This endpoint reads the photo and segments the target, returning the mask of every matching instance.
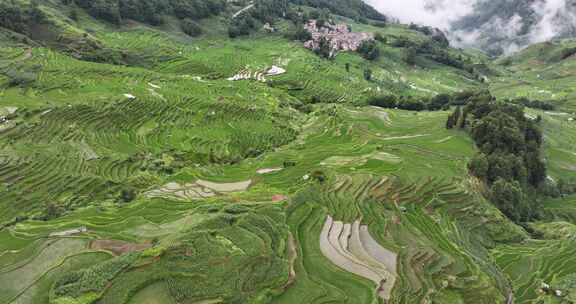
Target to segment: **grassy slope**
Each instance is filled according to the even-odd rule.
[[[576,92],[573,85],[576,80],[576,61],[574,56],[562,59],[562,51],[576,47],[576,43],[572,40],[566,40],[558,42],[548,42],[534,45],[508,58],[500,59],[501,64],[505,63],[507,72],[502,75],[502,77],[494,81],[491,86],[492,91],[497,97],[507,98],[526,97],[539,100],[545,100],[556,101],[560,108],[573,112],[576,108]]]
[[[383,57],[371,64],[354,54],[341,54],[333,61],[321,60],[299,45],[277,36],[257,34],[249,38],[228,40],[219,18],[203,21],[208,34],[195,40],[183,36],[169,27],[158,29],[135,24],[117,30],[81,14],[80,21],[64,31],[81,32],[87,29],[100,44],[133,60],[133,67],[84,62],[46,48],[33,48],[31,53],[19,45],[0,48],[0,66],[4,72],[13,69],[33,74],[36,82],[26,89],[12,88],[1,90],[0,106],[6,111],[19,107],[0,140],[2,150],[0,218],[4,222],[26,210],[31,215],[40,213],[48,201],[75,210],[60,218],[48,221],[29,220],[0,232],[0,276],[18,282],[19,288],[6,290],[3,296],[16,299],[14,303],[47,303],[47,290],[57,279],[53,269],[76,270],[110,257],[84,248],[48,257],[45,244],[58,240],[48,234],[85,225],[89,231],[81,240],[99,238],[138,242],[156,241],[167,250],[159,259],[129,268],[116,277],[103,294],[101,303],[129,303],[158,290],[152,303],[169,303],[181,296],[191,303],[203,301],[302,303],[376,303],[372,283],[340,270],[321,255],[317,238],[327,213],[347,222],[362,218],[379,243],[398,253],[400,277],[393,292],[393,302],[484,303],[503,303],[513,287],[520,304],[533,300],[540,277],[526,275],[526,262],[548,280],[561,280],[566,273],[554,274],[563,263],[572,263],[571,244],[563,240],[518,242],[528,237],[522,229],[508,222],[498,211],[476,194],[475,182],[465,179],[465,164],[475,151],[467,134],[443,128],[448,112],[417,113],[352,106],[376,91],[395,94],[428,95],[479,86],[466,73],[420,58],[418,68],[403,63],[404,49],[381,45]],[[130,204],[115,203],[120,189],[129,185],[143,192],[171,182],[191,183],[198,178],[221,182],[253,180],[250,190],[187,203],[140,196]],[[559,130],[570,133],[555,116],[545,116],[552,176],[570,175],[565,166],[572,156],[556,157],[563,151],[574,151]],[[224,80],[243,68],[262,69],[274,64],[285,66],[287,74],[273,78],[272,86],[251,81],[231,82]],[[427,38],[400,25],[380,29],[354,23],[356,30],[378,31],[391,40],[399,36],[417,41]],[[296,279],[288,288],[289,232],[297,240]],[[314,104],[311,115],[297,112],[289,106],[314,99],[333,104]],[[170,164],[181,158],[186,161],[173,175],[158,170],[155,164]],[[322,186],[303,177],[319,169],[329,178]],[[256,174],[257,169],[283,167],[284,161],[293,161],[296,165],[271,174]],[[562,249],[551,266],[544,257],[557,246]],[[366,82],[361,75],[367,66],[374,71],[375,81]],[[271,203],[275,194],[291,196],[289,202]],[[564,206],[564,202],[554,202],[548,207]],[[123,94],[134,94],[137,98],[131,101]],[[347,62],[353,67],[349,73],[344,70]],[[29,270],[40,264],[43,271]],[[377,182],[385,175],[387,183]]]

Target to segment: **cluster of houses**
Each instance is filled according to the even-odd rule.
[[[544,282],[541,283],[540,292],[548,294],[552,294],[556,296],[557,297],[563,297],[564,295],[564,294],[561,290],[557,289],[552,289],[550,285]]]
[[[361,32],[352,32],[349,26],[345,24],[338,24],[334,25],[326,23],[319,27],[317,20],[309,20],[307,24],[303,27],[311,34],[312,39],[304,43],[304,46],[309,49],[316,49],[320,47],[320,41],[324,38],[329,42],[331,50],[331,55],[335,54],[339,51],[356,51],[364,41],[375,39],[373,33]]]

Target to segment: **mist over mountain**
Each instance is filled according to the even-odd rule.
[[[558,38],[576,37],[576,0],[420,0],[408,0],[400,2],[384,0],[368,0],[368,2],[384,13],[401,21],[407,23],[411,22],[425,24],[437,27],[447,32],[455,46],[476,47],[495,55],[511,53],[531,44]]]

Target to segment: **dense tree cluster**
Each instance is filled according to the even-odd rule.
[[[377,60],[380,56],[380,49],[377,42],[374,40],[367,40],[363,42],[362,42],[357,51],[362,57],[368,60],[372,61]]]
[[[572,48],[568,48],[562,49],[560,56],[560,60],[563,60],[573,56],[576,55],[576,47],[570,47]]]
[[[302,23],[297,23],[293,31],[286,33],[286,38],[293,40],[297,40],[303,42],[308,41],[312,39],[312,35],[309,31],[305,29]]]
[[[445,34],[441,31],[439,29],[433,28],[429,26],[423,26],[416,24],[413,23],[409,25],[409,28],[415,31],[422,33],[427,36],[430,36],[432,39],[434,41],[445,47],[449,47],[449,41]]]
[[[555,109],[555,107],[553,103],[546,101],[536,100],[532,100],[525,97],[509,100],[509,102],[519,105],[524,106],[529,108],[545,110],[546,111],[551,111]]]
[[[411,48],[415,48],[416,53],[422,55],[429,57],[431,60],[459,69],[467,69],[467,64],[463,56],[451,54],[445,45],[437,43],[433,41],[427,41],[413,47]]]
[[[372,79],[373,72],[372,71],[370,68],[366,68],[365,70],[364,68],[363,75],[365,80],[367,81],[371,81]],[[349,70],[349,67],[348,68]]]
[[[467,57],[450,50],[448,44],[442,42],[442,39],[437,40],[433,38],[424,41],[418,42],[406,38],[396,37],[389,44],[394,47],[404,48],[404,61],[409,65],[418,65],[417,58],[422,57],[458,69],[466,71],[479,81],[484,82],[486,78],[479,68],[478,70],[475,64]],[[422,27],[416,26],[419,28],[427,28],[429,27]],[[428,28],[432,31],[434,29]],[[443,34],[438,35],[443,36]]]
[[[21,2],[14,0],[4,0],[0,2],[0,26],[21,34],[28,34],[31,24],[41,22],[45,17],[43,13],[38,6],[39,5],[38,1],[31,1],[30,5],[24,6]]]
[[[383,95],[371,97],[368,101],[369,104],[375,106],[392,109],[393,108],[412,111],[422,111],[426,110],[431,111],[446,109],[456,100],[455,97],[445,94],[440,94],[430,98],[423,97],[401,96],[400,97],[393,95]]]
[[[357,20],[368,19],[376,20],[385,22],[387,18],[372,7],[361,0],[290,0],[291,3],[298,5],[304,5],[313,7],[319,9],[328,9],[331,13],[352,18]]]
[[[192,37],[195,37],[201,35],[203,31],[201,27],[195,22],[188,18],[186,18],[181,21],[181,28],[184,33]]]
[[[386,25],[386,17],[378,12],[370,6],[359,0],[258,0],[254,2],[254,7],[233,19],[229,26],[229,33],[231,37],[235,37],[249,34],[266,23],[273,24],[277,18],[281,18],[292,21],[296,26],[296,30],[287,34],[288,37],[297,40],[304,40],[307,36],[301,29],[301,25],[311,19],[317,20],[317,25],[321,27],[331,20],[331,14],[343,15],[357,20],[361,22],[368,22],[368,19],[375,20],[382,25]],[[315,9],[309,10],[303,10],[297,7],[299,5],[309,6]]]
[[[333,57],[333,55],[331,45],[329,40],[325,37],[321,37],[318,43],[318,48],[314,49],[314,52],[319,56],[323,58],[329,59]]]
[[[124,19],[131,19],[155,25],[162,24],[162,14],[173,15],[181,19],[191,19],[196,20],[218,14],[225,9],[226,2],[223,0],[73,0],[77,5],[83,8],[91,15],[96,18],[102,19],[115,24],[119,24]]]
[[[404,60],[407,64],[412,66],[416,65],[417,51],[415,48],[410,47],[408,48],[407,48],[404,54]]]
[[[301,4],[300,1],[286,0],[259,0],[254,3],[253,8],[244,12],[232,20],[229,25],[229,36],[233,38],[240,36],[247,35],[259,28],[265,23],[272,24],[279,18],[290,20],[295,26],[293,31],[286,33],[287,37],[295,40],[306,41],[311,39],[310,33],[304,29],[303,25],[309,20],[313,19],[317,21],[317,26],[321,27],[331,21],[331,11],[327,5],[321,5],[314,9],[309,11],[305,11],[290,4]]]
[[[546,180],[546,166],[541,157],[540,151],[543,140],[541,131],[538,123],[525,117],[523,107],[505,102],[498,102],[488,93],[481,93],[472,97],[464,108],[457,107],[453,114],[448,117],[447,128],[466,128],[477,145],[479,152],[470,162],[468,166],[471,174],[479,178],[489,187],[491,200],[509,217],[515,221],[526,221],[534,218],[537,214],[536,200],[533,195],[527,195],[535,192]]]
[[[229,25],[228,32],[230,37],[233,38],[249,34],[266,23],[273,24],[275,19],[282,17],[286,17],[299,18],[299,16],[291,11],[287,0],[259,0],[254,3],[254,7],[246,11],[232,19]]]
[[[280,17],[284,17],[290,8],[287,0],[260,0],[255,2],[255,6],[250,12],[251,16],[256,19],[264,23],[273,23],[276,18]]]

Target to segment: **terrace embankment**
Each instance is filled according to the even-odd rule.
[[[396,278],[396,261],[397,255],[381,246],[370,236],[367,226],[360,225],[360,221],[356,221],[352,224],[339,221],[334,221],[331,216],[327,216],[325,223],[320,236],[320,248],[323,254],[333,263],[342,269],[373,281],[377,287],[377,292],[380,297],[385,300],[389,300]]]

